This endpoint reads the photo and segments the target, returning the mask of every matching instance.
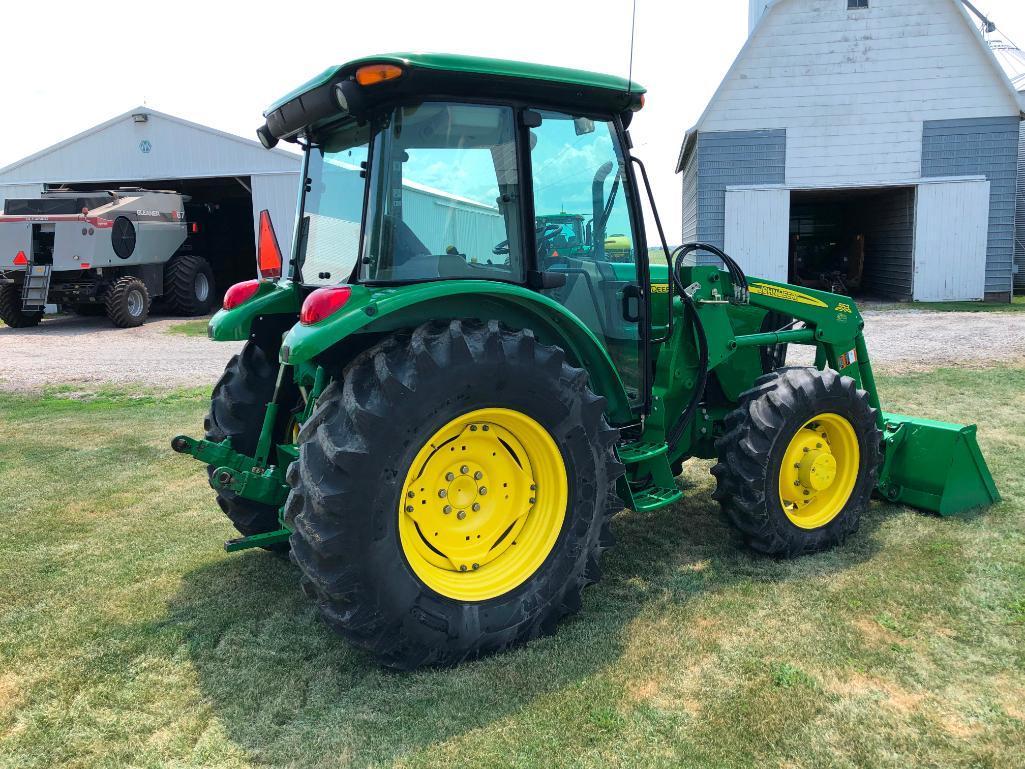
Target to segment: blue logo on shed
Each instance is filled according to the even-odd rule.
[[[150,154],[152,147],[151,142],[145,139],[139,142],[139,149],[141,153],[146,154]]]

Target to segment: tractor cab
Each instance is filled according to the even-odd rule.
[[[644,88],[621,79],[566,70],[452,57],[399,55],[357,62],[327,72],[311,87],[272,106],[260,134],[268,145],[282,138],[304,146],[306,186],[300,206],[295,250],[284,278],[309,289],[334,286],[385,287],[454,280],[501,282],[539,292],[566,308],[608,348],[635,410],[644,408],[643,356],[648,266],[645,238],[632,167],[627,158],[627,124],[642,103]],[[485,100],[475,96],[482,84],[482,72],[469,70],[491,69]],[[579,86],[582,76],[590,80],[586,89]],[[561,72],[564,84],[551,76]]]

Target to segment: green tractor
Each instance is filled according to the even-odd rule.
[[[580,609],[582,588],[599,580],[601,553],[613,544],[610,522],[618,510],[652,511],[682,498],[676,479],[687,458],[714,459],[715,498],[747,546],[762,554],[790,558],[836,546],[855,531],[872,495],[947,515],[1000,498],[975,440],[975,428],[899,416],[882,411],[857,309],[847,297],[746,276],[735,261],[713,245],[691,243],[670,253],[658,224],[665,256],[650,264],[642,202],[658,220],[643,164],[630,154],[629,124],[643,104],[643,88],[620,78],[561,68],[447,55],[394,54],[367,58],[329,69],[272,105],[258,134],[265,146],[292,140],[305,151],[293,246],[283,259],[269,215],[259,217],[259,279],[232,286],[208,329],[211,339],[246,341],[213,390],[204,440],[178,436],[171,446],[205,463],[220,506],[242,535],[225,548],[288,551],[327,624],[395,669],[451,664],[512,647],[554,630],[561,618]],[[589,246],[559,250],[565,223],[545,220],[543,211],[590,211]],[[787,344],[814,348],[815,366],[785,366]]]

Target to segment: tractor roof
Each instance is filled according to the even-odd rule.
[[[367,64],[392,64],[403,68],[404,75],[394,88],[404,95],[470,96],[529,100],[567,109],[601,113],[622,113],[639,108],[643,87],[622,77],[567,68],[504,60],[451,54],[391,53],[365,57],[330,67],[271,104],[263,114],[277,129],[274,133],[280,137],[282,128],[294,129],[301,115],[304,126],[318,122],[323,109],[314,108],[333,101],[328,92],[336,83],[353,78],[357,69]]]

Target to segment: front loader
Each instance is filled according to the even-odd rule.
[[[283,258],[269,214],[259,218],[259,279],[232,286],[209,327],[211,339],[246,341],[214,389],[204,438],[175,437],[172,447],[205,463],[219,504],[243,536],[225,546],[289,551],[328,625],[393,668],[452,664],[531,640],[580,607],[582,588],[600,579],[600,554],[611,545],[610,520],[624,506],[643,512],[671,505],[683,496],[675,479],[688,458],[711,459],[721,508],[748,547],[770,556],[792,557],[836,546],[853,533],[872,495],[946,515],[1000,499],[975,439],[975,429],[884,412],[866,349],[862,316],[850,298],[745,275],[740,265],[712,244],[689,244],[670,252],[658,226],[663,253],[650,261],[641,201],[654,205],[642,163],[630,154],[629,124],[645,99],[642,87],[619,78],[566,69],[458,56],[397,54],[361,59],[326,71],[270,107],[258,134],[265,145],[294,140],[304,149],[303,176],[292,243]],[[567,248],[565,227],[545,216],[566,209],[588,220],[585,244]],[[786,366],[788,344],[813,348],[814,366]]]

